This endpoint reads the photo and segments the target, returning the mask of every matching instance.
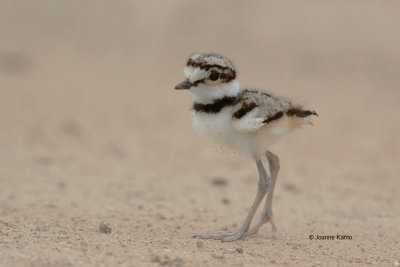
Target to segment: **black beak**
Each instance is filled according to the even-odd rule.
[[[190,89],[193,85],[188,79],[178,84],[174,87],[174,89],[179,90],[183,90]]]

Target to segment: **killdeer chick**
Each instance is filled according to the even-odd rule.
[[[294,105],[287,100],[263,91],[241,89],[236,77],[236,70],[232,62],[222,55],[210,53],[212,54],[194,54],[188,60],[184,72],[186,80],[176,85],[175,89],[188,91],[194,96],[193,113],[193,127],[203,135],[209,137],[218,144],[232,149],[247,156],[255,161],[259,174],[257,193],[249,212],[240,228],[233,232],[222,232],[214,234],[197,235],[193,237],[208,239],[220,239],[224,241],[233,241],[258,232],[263,224],[270,222],[275,233],[276,229],[272,209],[273,193],[280,165],[278,157],[268,149],[282,137],[305,124],[311,124],[307,117],[318,114],[314,111],[304,109],[298,105]],[[267,193],[266,201],[259,223],[250,228],[250,224],[259,205]],[[265,155],[269,165],[270,177],[265,171],[262,160]]]

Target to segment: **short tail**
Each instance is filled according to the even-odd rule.
[[[312,121],[308,118],[309,116],[313,115],[318,116],[318,115],[315,111],[311,110],[305,110],[299,107],[295,107],[297,108],[292,108],[287,111],[286,114],[287,116],[292,117],[299,118],[298,120],[294,120],[299,122],[298,126],[301,127],[301,125],[307,124],[309,125],[313,125]]]
[[[289,116],[294,116],[302,118],[309,117],[307,116],[313,115],[318,116],[318,115],[315,111],[311,110],[304,110],[301,108],[291,108],[285,113]]]

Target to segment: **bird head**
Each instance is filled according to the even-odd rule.
[[[231,60],[221,55],[213,53],[206,54],[195,54],[190,56],[184,69],[185,80],[175,86],[175,89],[180,90],[186,90],[193,94],[196,98],[205,99],[214,99],[226,96],[235,96],[239,91],[239,85],[236,79],[236,70]]]

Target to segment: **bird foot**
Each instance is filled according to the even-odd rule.
[[[259,229],[265,224],[269,222],[271,223],[272,228],[272,232],[275,234],[277,232],[277,228],[275,224],[272,216],[268,215],[267,217],[263,219],[256,225],[252,227],[247,231],[246,235],[252,235],[258,233]]]
[[[238,231],[226,231],[220,232],[216,234],[204,234],[194,235],[193,238],[205,239],[209,239],[220,240],[223,242],[227,242],[234,241],[240,239],[244,237],[246,233],[247,232],[239,229]]]
[[[223,231],[216,234],[202,234],[191,236],[194,238],[205,239],[209,239],[220,240],[223,242],[229,242],[238,240],[248,236],[253,235],[257,233],[262,224],[261,225],[257,225],[247,230],[243,230],[239,229],[236,231]]]
[[[277,232],[277,228],[274,222],[273,217],[269,215],[265,218],[261,220],[258,224],[246,230],[239,229],[236,231],[223,231],[216,234],[202,234],[191,236],[194,238],[205,239],[209,239],[220,240],[223,242],[228,242],[235,241],[248,236],[252,235],[257,234],[260,228],[265,224],[269,222],[271,223],[272,228],[272,232],[275,233]]]

